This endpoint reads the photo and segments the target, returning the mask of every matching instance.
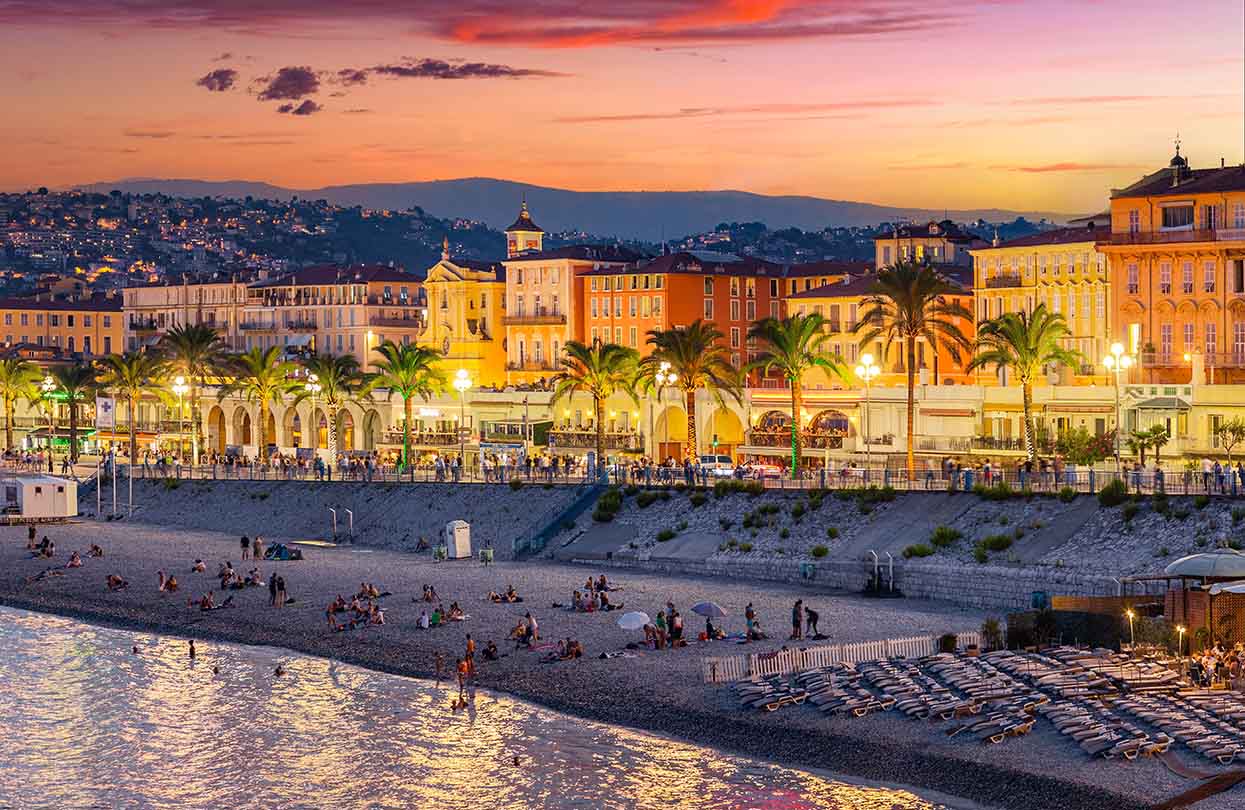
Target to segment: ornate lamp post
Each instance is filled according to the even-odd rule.
[[[50,398],[52,393],[56,388],[56,384],[51,375],[46,375],[40,384],[40,390],[43,398],[47,404],[49,417],[49,431],[48,442],[49,456],[51,455],[53,446],[54,428],[54,406]]]
[[[465,473],[466,467],[465,445],[466,437],[465,412],[465,394],[472,386],[468,371],[461,368],[457,371],[452,385],[459,394],[460,400],[460,418],[458,428],[460,443],[460,462]]]
[[[662,403],[665,386],[674,385],[677,381],[678,377],[677,373],[670,371],[671,363],[662,361],[658,370],[653,377],[656,390],[656,397],[658,405]],[[649,402],[650,421],[650,432],[651,454],[654,462],[658,461],[656,457],[658,448],[658,444],[656,440],[654,422],[654,412],[653,401]]]
[[[866,401],[862,422],[862,426],[865,438],[866,456],[866,479],[871,465],[871,446],[869,416],[871,405],[871,381],[882,372],[880,367],[875,364],[873,356],[868,352],[860,356],[860,363],[855,367],[854,372],[858,379],[862,381],[865,389]]]
[[[1121,451],[1122,434],[1120,402],[1120,395],[1121,375],[1127,371],[1133,364],[1134,360],[1130,355],[1125,354],[1124,346],[1117,341],[1110,348],[1110,354],[1103,359],[1104,366],[1114,375],[1115,389],[1116,432],[1115,439],[1115,453],[1117,464],[1117,475],[1122,474]]]
[[[171,389],[177,397],[177,402],[179,422],[178,441],[178,453],[179,465],[183,454],[184,436],[184,419],[183,398],[189,389],[184,376],[178,375],[174,379]]]
[[[318,420],[316,406],[316,400],[318,395],[322,389],[322,385],[318,381],[318,375],[314,373],[309,373],[304,388],[310,394],[311,400],[310,430],[311,434],[311,446],[313,450],[313,459],[318,453]]]

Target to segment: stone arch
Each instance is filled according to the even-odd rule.
[[[360,449],[367,451],[377,450],[382,440],[383,420],[379,412],[375,409],[370,409],[363,414]]]
[[[280,444],[286,447],[295,448],[302,446],[303,434],[303,420],[296,407],[288,407],[285,412],[282,419],[282,427]]]
[[[1245,301],[1238,299],[1233,299],[1228,303],[1228,308],[1231,313],[1237,316],[1245,315]]]
[[[232,422],[234,444],[245,447],[254,443],[255,438],[252,434],[252,419],[248,409],[242,405],[238,405],[234,410]]]
[[[790,413],[783,410],[773,409],[764,412],[757,418],[755,426],[756,430],[763,432],[790,432],[791,418]]]
[[[327,449],[328,431],[328,421],[327,416],[324,410],[317,407],[315,410],[312,423],[315,427],[313,432],[314,442],[314,447],[318,449]]]
[[[356,429],[355,431],[356,422],[354,417],[347,408],[342,407],[337,414],[337,452],[347,452],[355,449]]]
[[[1177,307],[1177,311],[1185,315],[1191,315],[1195,313],[1197,309],[1196,304],[1191,300],[1183,300]]]
[[[808,428],[811,433],[829,436],[846,437],[853,435],[853,429],[851,421],[847,415],[837,409],[827,409],[819,412],[811,419]]]
[[[1211,299],[1205,299],[1199,305],[1199,309],[1204,315],[1209,316],[1217,314],[1221,310],[1221,306],[1218,301]]]
[[[207,450],[219,453],[224,453],[226,442],[226,425],[224,412],[220,405],[213,405],[209,411],[206,426]]]
[[[264,440],[271,444],[279,444],[279,439],[275,414],[275,405],[270,405],[265,418],[266,429],[264,432]],[[266,452],[266,448],[260,448],[261,452]],[[259,441],[258,435],[255,441]]]
[[[702,444],[706,452],[711,452],[713,437],[717,435],[718,453],[727,453],[733,455],[735,448],[744,443],[744,426],[738,414],[733,410],[724,406],[720,406],[713,413],[709,422],[709,429],[702,439]]]
[[[1121,307],[1123,314],[1134,316],[1139,316],[1145,312],[1145,307],[1139,302],[1135,300],[1129,300]]]
[[[663,410],[659,411],[654,423],[654,435],[660,442],[683,443],[687,438],[687,431],[686,414],[683,408],[673,405],[668,405]]]
[[[1168,315],[1173,314],[1176,310],[1176,304],[1170,299],[1164,299],[1155,304],[1155,313],[1162,315]]]

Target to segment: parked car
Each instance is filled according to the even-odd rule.
[[[758,480],[773,479],[778,479],[783,477],[783,472],[781,468],[774,465],[767,464],[751,463],[745,467],[747,477],[753,478]]]
[[[735,471],[735,466],[730,456],[723,454],[718,455],[707,455],[701,456],[700,460],[701,466],[705,468],[710,476],[716,478],[728,478],[733,476]]]

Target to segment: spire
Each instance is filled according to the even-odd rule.
[[[448,261],[450,257],[448,234],[443,239],[443,243],[441,257],[442,261]]]

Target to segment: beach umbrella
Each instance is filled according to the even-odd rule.
[[[1211,577],[1245,577],[1245,554],[1231,549],[1218,549],[1212,552],[1198,553],[1182,557],[1169,564],[1164,571],[1168,575],[1200,578]]]
[[[1245,594],[1245,580],[1231,582],[1214,584],[1209,590],[1211,595],[1217,595],[1222,593]]]
[[[724,618],[728,615],[724,608],[712,601],[703,601],[692,606],[691,611],[696,614],[706,617],[713,618]]]
[[[650,623],[650,618],[645,612],[638,611],[624,613],[618,620],[618,626],[623,629],[632,631],[641,629],[646,625]]]

